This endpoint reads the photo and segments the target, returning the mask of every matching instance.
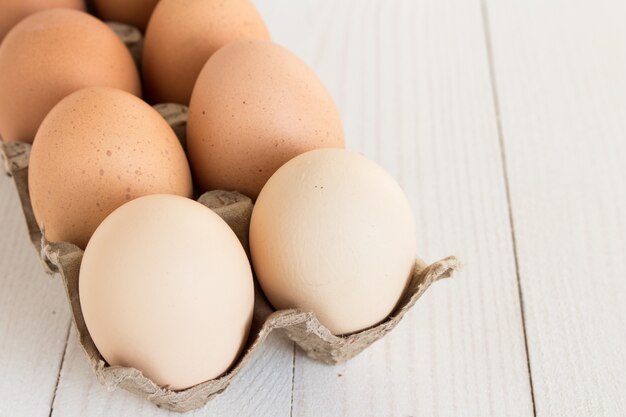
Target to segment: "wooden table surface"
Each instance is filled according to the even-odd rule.
[[[343,117],[349,148],[363,152],[387,168],[407,192],[417,218],[418,256],[432,261],[454,253],[465,262],[465,270],[454,279],[435,284],[393,333],[344,365],[325,366],[308,359],[286,339],[274,335],[224,394],[188,416],[546,416],[626,416],[626,2],[619,0],[257,0],[257,4],[276,41],[290,48],[316,70],[335,98]],[[28,240],[17,198],[10,179],[0,177],[0,417],[162,416],[171,414],[124,391],[109,392],[97,383],[76,341],[60,279],[46,277]]]

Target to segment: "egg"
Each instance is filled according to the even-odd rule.
[[[138,73],[130,54],[124,45],[111,29],[94,17],[80,11],[65,9],[52,9],[32,14],[15,26],[0,45],[0,133],[6,141],[17,141],[32,142],[38,127],[45,116],[62,98],[82,88],[92,86],[105,86],[118,88],[140,96],[141,88]]]
[[[128,24],[136,27],[142,31],[144,31],[153,10],[159,0],[93,0],[93,5],[98,16],[105,21],[113,21]]]
[[[192,200],[173,195],[152,195],[139,198],[121,206],[106,218],[95,232],[85,251],[80,268],[79,283],[80,304],[88,331],[102,357],[112,366],[134,367],[160,386],[180,390],[217,377],[227,370],[238,356],[247,338],[252,319],[254,296],[252,272],[244,250],[234,233],[220,217],[208,208]]]
[[[268,31],[258,12],[249,0],[161,0],[154,11],[147,28],[145,39],[142,69],[145,89],[149,99],[155,102],[173,102],[187,105],[198,74],[209,57],[221,47],[231,42],[244,38],[258,38],[269,39]]]
[[[59,102],[46,117],[38,131],[31,151],[28,176],[30,196],[34,214],[38,224],[49,241],[67,241],[84,248],[101,221],[116,208],[134,198],[150,194],[166,193],[189,197],[193,191],[189,167],[183,150],[174,132],[158,112],[140,99],[124,91],[105,87],[92,87],[75,92]]]
[[[331,96],[314,72],[302,61],[286,49],[269,41],[257,40],[245,40],[223,47],[205,65],[194,88],[189,110],[187,138],[187,147],[194,178],[202,190],[221,189],[239,191],[255,199],[265,183],[280,166],[297,155],[316,148],[344,148],[344,136],[340,116]]]
[[[13,26],[15,26],[19,21],[28,16],[39,11],[54,8],[67,8],[79,10],[84,10],[85,6],[83,0],[1,0],[0,5],[2,12],[0,15],[0,42]]]
[[[250,247],[254,270],[264,293],[276,309],[297,308],[312,312],[333,333],[338,335],[356,332],[380,323],[392,312],[408,283],[415,261],[416,244],[414,219],[410,205],[402,190],[392,177],[379,166],[361,155],[350,151],[337,149],[321,149],[308,152],[294,158],[281,167],[269,180],[261,192],[254,207],[250,228]]]

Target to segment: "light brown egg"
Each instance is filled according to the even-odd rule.
[[[57,104],[46,117],[37,133],[31,152],[29,167],[29,186],[32,205],[37,222],[49,241],[67,241],[84,248],[93,232],[104,218],[116,208],[134,198],[150,194],[163,193],[190,197],[192,190],[190,171],[182,148],[175,134],[159,113],[137,97],[120,90],[103,87],[82,89],[70,95]]]
[[[231,42],[246,38],[256,38],[269,39],[269,33],[257,10],[249,0],[161,0],[155,9],[151,18],[146,32],[142,67],[144,84],[147,96],[153,102],[171,102],[188,104],[196,78],[208,58],[221,47]]]
[[[80,11],[65,9],[52,9],[33,14],[20,22],[6,37],[0,46],[0,133],[5,140],[32,142],[38,127],[49,110],[64,97],[75,91],[88,86],[106,86],[118,88],[140,96],[141,88],[137,69],[129,52],[112,30],[96,18]]]
[[[80,10],[84,10],[85,6],[83,0],[0,0],[0,42],[13,26],[23,19],[31,14],[47,9],[56,8],[66,8]]]
[[[119,22],[131,25],[136,27],[142,31],[144,31],[154,8],[159,0],[93,0],[93,5],[97,14],[102,20]]]
[[[90,334],[99,351],[109,364],[134,367],[157,384],[175,390],[183,389],[217,377],[228,369],[241,351],[247,338],[252,319],[254,300],[254,289],[251,268],[242,245],[227,224],[210,209],[192,200],[172,195],[151,195],[136,199],[120,207],[103,221],[88,244],[80,267],[79,290],[81,309]]]
[[[405,289],[415,262],[416,251],[415,222],[410,205],[402,190],[392,177],[378,165],[358,153],[337,149],[319,149],[298,156],[281,167],[267,182],[255,204],[250,225],[250,248],[255,272],[263,291],[276,309],[296,308],[314,312],[318,319],[334,334],[344,334],[359,331],[379,323],[391,313]]]
[[[225,46],[207,62],[196,83],[189,108],[187,147],[194,178],[202,190],[220,189],[240,191],[254,199],[271,175],[283,164],[297,155],[316,148],[344,147],[343,129],[338,111],[330,95],[313,71],[302,61],[286,49],[269,41],[245,40]]]

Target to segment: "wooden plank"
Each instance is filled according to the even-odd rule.
[[[278,14],[269,16],[274,38],[296,52],[320,74],[338,103],[345,123],[348,146],[380,162],[400,181],[416,211],[419,255],[430,261],[454,253],[466,262],[466,270],[454,281],[437,283],[393,333],[348,363],[332,367],[314,362],[296,353],[293,416],[435,415],[440,416],[532,415],[532,404],[506,195],[480,7],[480,3],[457,0],[410,1],[351,1],[340,2],[308,1],[301,7],[300,2],[282,1],[271,2]]]
[[[626,133],[626,34],[624,23],[626,4],[622,1],[487,1],[493,61],[517,246],[537,416],[626,416],[626,280],[626,264],[624,253],[626,246]]]
[[[0,179],[0,363],[0,416],[48,416],[54,393],[69,326],[69,314],[60,280],[46,275],[29,240],[18,197],[11,179],[2,175]]]

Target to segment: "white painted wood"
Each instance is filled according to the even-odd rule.
[[[487,2],[493,48],[493,56],[510,187],[536,406],[537,416],[626,416],[626,216],[626,38],[626,3],[622,1],[594,0],[560,1],[491,1]]]
[[[348,146],[378,161],[396,177],[406,191],[416,212],[420,256],[431,261],[452,253],[464,259],[466,268],[457,280],[435,284],[396,330],[352,361],[334,367],[315,363],[297,352],[294,360],[292,343],[275,335],[222,396],[189,415],[293,416],[505,416],[530,416],[533,409],[504,171],[508,180],[536,412],[537,416],[626,416],[626,284],[626,217],[626,25],[626,3],[616,0],[485,0],[489,21],[484,25],[480,1],[450,0],[255,0],[275,40],[293,50],[318,72],[338,103],[345,124]],[[65,353],[69,315],[59,278],[45,277],[27,237],[17,197],[8,178],[0,180],[0,416],[144,416],[173,415],[120,389],[109,393],[97,383],[72,333]],[[485,28],[489,28],[498,105],[494,103]],[[504,149],[500,147],[496,115],[499,111]]]
[[[420,246],[419,255],[431,261],[452,253],[464,260],[468,267],[455,281],[436,283],[394,332],[350,362],[333,367],[315,363],[298,352],[296,357],[293,416],[407,416],[532,416],[532,405],[506,196],[479,2],[456,0],[418,2],[410,0],[384,1],[309,1],[302,7],[298,1],[271,1],[262,9],[275,39],[297,53],[318,72],[337,101],[345,123],[348,146],[380,162],[399,180],[415,208]]]
[[[221,395],[202,408],[188,412],[185,416],[195,417],[206,416],[279,416],[289,416],[291,401],[291,367],[293,355],[292,342],[273,334],[252,360],[232,382],[230,387]],[[91,370],[77,341],[75,330],[72,329],[52,414],[55,417],[95,417],[180,416],[181,414],[158,408],[151,403],[124,390],[120,389],[109,392],[97,381]]]
[[[69,314],[60,280],[47,276],[43,271],[35,252],[29,240],[18,197],[11,179],[1,173],[0,180],[0,416],[48,416],[54,393],[61,360],[65,346],[69,324]]]

